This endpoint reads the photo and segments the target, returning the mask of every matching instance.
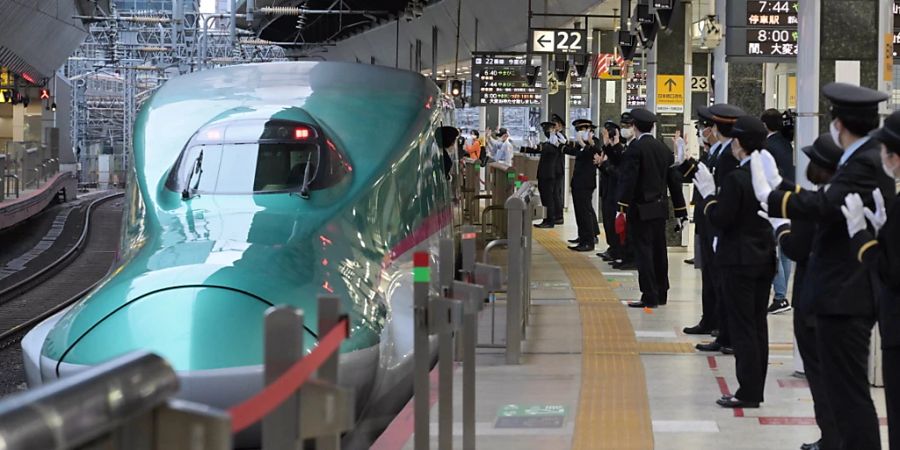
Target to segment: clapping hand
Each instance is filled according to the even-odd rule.
[[[702,198],[707,198],[715,194],[716,188],[714,178],[707,167],[704,163],[700,163],[696,174],[694,177],[694,183]]]
[[[849,236],[852,238],[858,233],[866,229],[865,210],[861,196],[857,193],[850,193],[845,198],[845,204],[841,206],[841,210],[846,219]]]
[[[763,203],[762,205],[765,206],[760,210],[756,212],[760,217],[769,221],[773,229],[773,230],[777,230],[782,226],[786,224],[789,225],[792,221],[790,219],[778,218],[772,218],[768,215],[767,210],[767,205]]]
[[[876,236],[887,221],[887,216],[884,198],[880,188],[876,188],[872,194],[875,205],[875,212],[868,208],[865,208],[863,212],[865,216],[872,225],[875,230]]]
[[[759,152],[754,152],[751,156],[750,167],[751,165],[752,183],[755,195],[758,201],[764,203],[768,201],[769,194],[772,192],[772,188],[766,176],[763,160]]]

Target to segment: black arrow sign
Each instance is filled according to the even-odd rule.
[[[673,89],[677,84],[674,80],[670,78],[664,83],[668,88],[668,92],[672,92]]]
[[[541,46],[542,47],[547,47],[552,41],[547,40],[547,36],[548,35],[544,34],[537,41]]]

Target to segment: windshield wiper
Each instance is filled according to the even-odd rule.
[[[192,169],[189,173],[188,179],[186,181],[186,186],[182,192],[182,199],[187,200],[191,199],[193,195],[192,194],[197,191],[202,174],[203,151],[202,148],[198,156],[194,161]],[[197,179],[192,189],[190,184],[195,174],[197,174]]]
[[[310,163],[312,155],[310,152],[306,165],[304,169],[304,174],[302,182],[299,193],[299,196],[304,199],[309,199],[310,195],[309,186],[311,182],[310,175]]]

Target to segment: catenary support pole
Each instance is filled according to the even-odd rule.
[[[726,28],[726,6],[727,0],[715,0],[717,19],[723,32],[723,38],[714,51],[714,70],[715,84],[714,91],[715,103],[728,103],[728,65],[726,61],[726,48],[724,32]]]
[[[805,0],[799,2],[798,23],[798,42],[812,42],[816,45],[800,45],[797,58],[797,91],[798,115],[796,127],[795,148],[799,149],[812,144],[819,134],[819,121],[818,114],[819,108],[820,22],[821,0]],[[795,152],[796,158],[796,180],[805,188],[810,189],[815,188],[806,177],[806,170],[809,160],[803,152]]]

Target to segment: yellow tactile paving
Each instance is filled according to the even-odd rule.
[[[695,353],[694,343],[688,342],[662,342],[642,341],[638,343],[638,349],[639,353],[644,354],[652,353],[659,354],[664,353],[668,354],[675,353]]]
[[[606,279],[583,255],[569,251],[560,237],[548,230],[535,230],[534,239],[552,255],[563,268],[569,279],[581,312],[583,336],[582,382],[572,448],[576,450],[589,449],[643,450],[654,448],[652,425],[644,371],[639,354],[649,348],[652,353],[661,348],[669,352],[680,352],[678,346],[671,343],[638,342],[625,310]]]

